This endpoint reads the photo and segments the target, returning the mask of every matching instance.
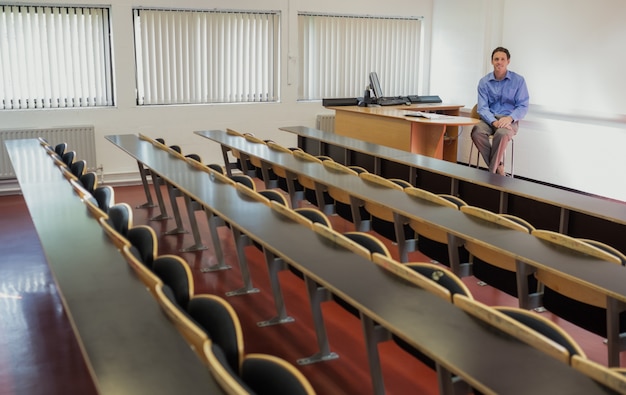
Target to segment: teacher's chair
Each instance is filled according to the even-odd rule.
[[[508,173],[513,179],[514,175],[514,138],[512,138],[510,144],[511,149],[510,172]],[[471,112],[470,117],[477,119],[481,119],[477,111],[477,105],[474,105]],[[468,164],[471,168],[472,164],[472,160],[473,150],[475,146],[474,142],[472,141],[468,160]],[[477,169],[479,166],[480,154],[477,149],[476,155],[475,166]],[[506,150],[502,160],[506,168]],[[489,137],[491,142],[493,139],[493,135]]]

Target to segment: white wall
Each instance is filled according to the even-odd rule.
[[[621,21],[626,15],[626,3],[621,0],[598,0],[591,3],[584,0],[531,0],[527,1],[503,0],[434,0],[431,91],[449,101],[460,103],[470,107],[476,102],[476,85],[480,77],[491,70],[489,59],[492,49],[501,44],[511,51],[511,69],[525,76],[529,88],[531,107],[526,120],[522,122],[515,143],[515,173],[521,176],[616,199],[626,201],[626,186],[621,181],[619,171],[626,167],[626,156],[622,153],[626,142],[626,88],[626,53],[622,50],[626,37],[626,28]],[[469,132],[466,128],[461,138],[459,161],[467,162],[470,144]]]
[[[296,15],[298,11],[311,11],[359,14],[424,16],[424,71],[419,94],[439,94],[445,102],[462,104],[471,109],[476,100],[477,80],[491,69],[489,59],[492,48],[499,45],[507,46],[513,53],[510,68],[526,76],[531,96],[531,109],[516,138],[515,171],[517,175],[626,201],[626,189],[612,172],[626,168],[626,159],[622,147],[626,146],[626,77],[626,52],[621,49],[626,39],[626,29],[620,22],[626,14],[626,3],[621,0],[597,0],[592,4],[584,0],[452,0],[340,1],[266,0],[216,1],[186,0],[175,2],[160,0],[111,0],[112,7],[116,94],[116,108],[71,110],[0,111],[0,128],[20,128],[92,124],[96,126],[98,160],[109,179],[136,178],[136,165],[125,154],[103,139],[106,134],[138,133],[164,137],[167,141],[181,145],[185,152],[198,152],[206,162],[222,160],[217,146],[192,134],[193,130],[230,128],[251,132],[287,145],[295,144],[295,137],[277,131],[277,127],[296,125],[314,126],[316,113],[324,112],[320,102],[297,102],[297,36]],[[139,107],[135,105],[131,9],[135,5],[160,7],[266,9],[281,10],[281,103],[254,104]],[[466,163],[470,147],[469,131],[465,130],[460,139],[459,160]],[[103,4],[97,0],[65,0],[64,4]]]
[[[391,2],[367,2],[351,0],[336,1],[268,0],[261,1],[247,0],[234,1],[218,0],[209,2],[198,0],[167,1],[159,0],[130,1],[126,0],[111,0],[112,11],[113,47],[116,100],[116,108],[83,109],[79,110],[66,109],[15,111],[0,111],[0,128],[26,128],[94,124],[96,129],[98,163],[103,165],[105,180],[123,180],[127,178],[138,178],[136,163],[120,150],[103,139],[106,134],[142,133],[155,137],[164,137],[168,143],[181,145],[184,153],[196,152],[200,154],[205,162],[223,162],[218,145],[193,134],[195,130],[219,129],[232,128],[239,131],[252,132],[263,138],[269,138],[286,145],[295,145],[296,139],[292,135],[277,131],[279,127],[296,125],[315,126],[315,115],[324,111],[321,102],[297,102],[297,11],[332,12],[354,14],[424,16],[426,52],[429,48],[432,13],[432,0],[398,0]],[[135,106],[134,65],[132,31],[132,6],[159,7],[243,9],[248,10],[281,10],[281,102],[256,104],[225,104],[182,106]],[[98,0],[63,0],[62,4],[103,4]],[[35,3],[49,3],[44,0]]]

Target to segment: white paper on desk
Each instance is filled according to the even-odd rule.
[[[416,112],[409,112],[405,113],[405,116],[416,117],[426,118],[429,119],[434,119],[447,118],[451,116],[449,116],[441,114],[418,111]]]

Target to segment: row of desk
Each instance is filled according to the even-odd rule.
[[[91,216],[86,206],[37,139],[8,141],[6,145],[24,197],[60,295],[98,392],[102,394],[223,394],[210,373],[162,311],[159,305],[136,276],[120,253],[104,233],[98,221]]]
[[[576,237],[595,239],[613,246],[626,253],[626,243],[623,236],[626,232],[626,204],[600,197],[583,194],[516,178],[504,177],[474,168],[375,144],[366,142],[358,139],[301,126],[282,127],[281,130],[297,135],[299,148],[314,155],[326,155],[345,165],[359,165],[374,173],[387,178],[403,178],[418,187],[436,193],[448,193],[460,197],[468,203],[496,212],[513,214],[527,220],[537,228],[553,230]]]
[[[113,143],[139,162],[201,204],[209,211],[261,244],[266,249],[301,271],[309,278],[352,304],[371,322],[377,322],[431,358],[444,369],[463,378],[474,387],[486,393],[554,393],[583,394],[603,393],[607,391],[584,375],[517,340],[506,337],[466,314],[455,306],[426,291],[411,285],[368,260],[346,250],[333,248],[307,227],[277,216],[275,211],[261,203],[244,197],[232,186],[215,180],[206,172],[198,169],[158,148],[134,135],[106,136]],[[265,146],[257,144],[252,148],[245,144],[238,144],[223,132],[214,132],[225,139],[224,143],[264,158],[270,154]],[[302,170],[318,178],[314,164],[307,164]],[[287,167],[291,165],[288,154],[275,159]],[[582,257],[571,257],[579,263],[593,261]],[[544,253],[555,256],[562,255],[549,249]],[[471,222],[461,220],[463,226],[472,228]],[[435,211],[444,218],[452,214]],[[460,220],[452,217],[448,221]]]
[[[288,169],[294,180],[299,174],[314,179],[320,190],[330,186],[347,191],[353,197],[355,205],[367,201],[384,205],[394,209],[397,228],[409,218],[420,220],[444,231],[449,235],[449,245],[457,245],[465,240],[469,240],[509,255],[517,261],[518,285],[518,296],[521,307],[529,307],[532,301],[525,279],[527,274],[532,273],[533,268],[540,268],[564,277],[575,279],[582,286],[589,287],[606,295],[608,304],[607,321],[608,332],[609,366],[619,366],[620,341],[619,336],[619,314],[626,310],[626,269],[615,264],[563,250],[538,239],[531,235],[504,228],[466,215],[457,210],[428,203],[411,197],[402,191],[378,187],[351,175],[329,172],[320,164],[301,161],[290,154],[273,150],[266,145],[253,143],[237,136],[230,135],[222,131],[198,131],[197,134],[221,145],[225,155],[231,150],[237,150],[241,155],[258,157],[267,167],[278,166]],[[452,262],[451,267],[457,274],[461,274],[460,261]]]

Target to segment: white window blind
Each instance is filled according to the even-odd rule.
[[[329,97],[353,97],[362,96],[370,72],[374,71],[378,73],[385,96],[409,95],[418,93],[421,28],[421,17],[380,17],[341,15],[324,15],[302,13],[298,15],[299,29],[300,73],[299,100],[314,100]]]
[[[135,49],[137,73],[137,104],[144,105],[210,103],[255,102],[277,101],[278,97],[279,49],[279,12],[250,12],[135,9]]]
[[[113,92],[110,49],[110,31],[109,12],[108,8],[0,5],[0,97],[2,109],[25,109],[108,106],[113,105]]]

